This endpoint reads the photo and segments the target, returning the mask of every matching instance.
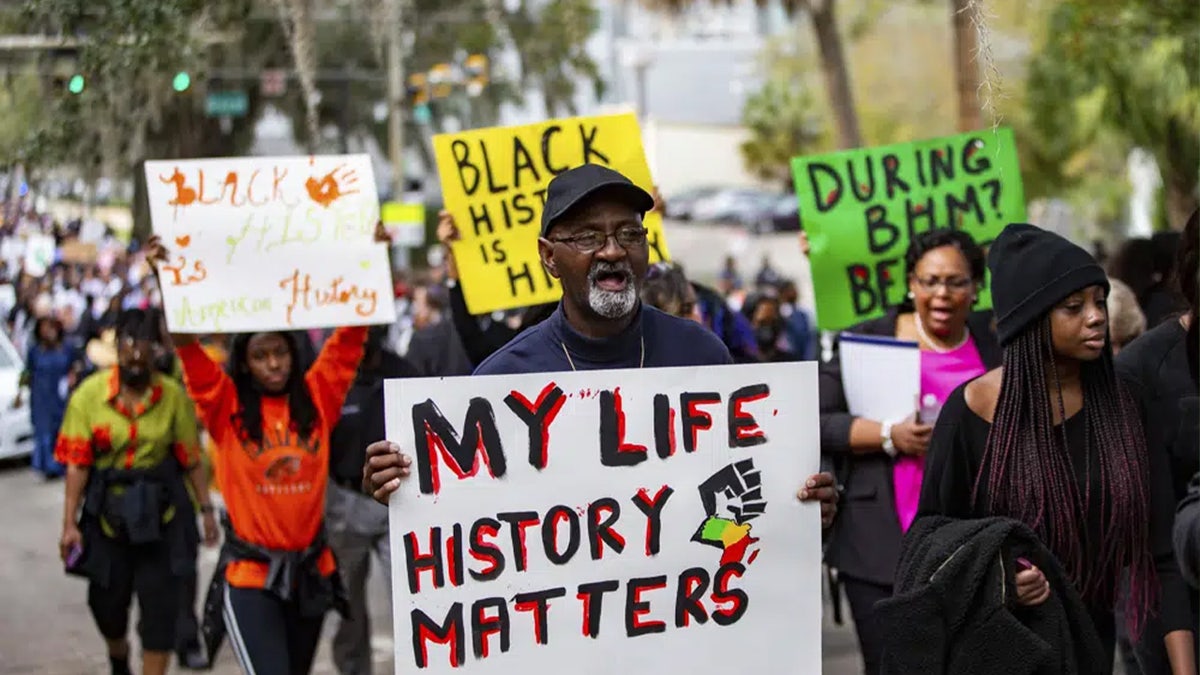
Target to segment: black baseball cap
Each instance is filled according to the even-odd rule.
[[[547,197],[542,216],[541,236],[545,237],[557,221],[575,206],[599,192],[604,192],[624,202],[643,215],[654,208],[654,198],[619,172],[603,166],[589,163],[566,171],[553,178],[547,188]]]

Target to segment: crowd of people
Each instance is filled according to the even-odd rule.
[[[851,331],[917,342],[921,351],[920,401],[910,416],[872,420],[851,413],[843,390],[836,336],[821,337],[796,288],[766,262],[748,285],[731,256],[713,287],[689,278],[680,262],[650,264],[643,217],[662,202],[614,171],[587,164],[556,176],[548,188],[537,247],[544,267],[563,285],[562,301],[479,317],[468,311],[451,249],[459,231],[447,212],[437,224],[443,262],[419,277],[397,277],[397,325],[232,335],[181,335],[168,332],[155,269],[169,252],[157,238],[115,250],[107,236],[94,262],[55,261],[35,276],[16,255],[0,264],[0,289],[8,284],[7,332],[22,351],[36,438],[33,468],[48,478],[66,477],[60,552],[69,572],[89,579],[87,599],[115,675],[130,673],[129,608],[137,596],[143,673],[166,673],[174,652],[183,667],[205,668],[227,641],[246,672],[308,673],[328,613],[340,614],[331,654],[342,675],[372,672],[367,580],[372,566],[390,576],[386,499],[410,473],[410,451],[385,439],[382,384],[385,379],[819,360],[822,474],[796,477],[798,499],[820,502],[836,616],[846,598],[867,672],[1110,672],[1119,652],[1128,673],[1196,675],[1199,456],[1197,214],[1178,236],[1129,241],[1106,265],[1060,236],[1030,225],[1010,224],[986,251],[960,230],[934,230],[913,236],[905,260],[905,302]],[[198,546],[222,543],[219,565],[196,616]],[[28,215],[3,233],[11,239],[30,228],[68,242],[79,229]],[[995,563],[1012,602],[982,599]],[[993,310],[975,307],[989,271]],[[802,234],[795,255],[809,254]]]

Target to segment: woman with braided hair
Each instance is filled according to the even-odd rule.
[[[1106,274],[1087,252],[1059,236],[1028,224],[1009,225],[991,245],[989,260],[998,336],[1004,352],[1001,366],[958,387],[945,403],[931,440],[918,514],[967,519],[1001,516],[1020,521],[1033,530],[1058,561],[1086,605],[1111,665],[1115,646],[1114,605],[1122,571],[1128,569],[1131,587],[1125,617],[1135,640],[1150,616],[1159,616],[1166,630],[1164,640],[1174,675],[1195,674],[1187,593],[1173,556],[1171,536],[1173,509],[1169,467],[1147,451],[1135,403],[1114,373],[1108,331]],[[1028,608],[1042,605],[1053,591],[1036,561],[1015,575],[1016,603]]]

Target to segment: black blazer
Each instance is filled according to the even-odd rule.
[[[833,470],[843,491],[837,518],[831,532],[826,552],[826,563],[846,576],[885,585],[892,585],[900,550],[902,533],[896,511],[892,478],[894,461],[886,453],[854,454],[849,449],[850,427],[855,417],[849,413],[843,389],[839,357],[836,349],[831,360],[821,365],[819,371],[820,433],[823,463]],[[1003,355],[994,333],[992,311],[974,312],[968,317],[967,326],[985,367],[991,369],[1000,365]],[[893,307],[885,316],[865,322],[848,330],[853,333],[894,337],[899,310]]]

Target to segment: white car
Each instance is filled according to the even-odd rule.
[[[7,335],[0,330],[0,460],[28,456],[32,454],[34,447],[34,434],[30,412],[28,391],[22,397],[22,406],[13,409],[12,403],[20,390],[20,376],[23,369],[23,359]]]

